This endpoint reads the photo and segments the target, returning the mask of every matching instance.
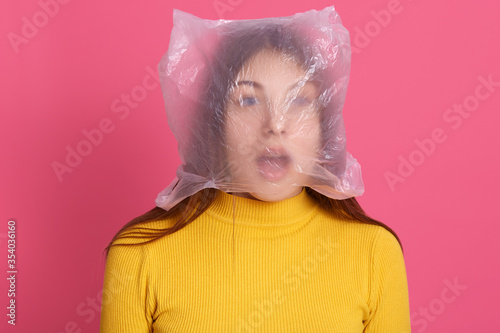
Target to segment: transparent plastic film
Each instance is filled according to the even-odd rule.
[[[299,193],[305,185],[330,198],[343,199],[361,195],[364,190],[359,163],[346,151],[346,140],[342,113],[349,77],[351,52],[348,33],[332,6],[319,11],[313,10],[288,17],[247,20],[205,20],[174,9],[174,25],[168,50],[158,65],[169,125],[177,140],[181,162],[173,181],[156,199],[157,206],[168,210],[184,199],[205,188],[216,188],[223,191],[266,201],[278,201]]]

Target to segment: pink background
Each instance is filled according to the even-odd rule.
[[[0,198],[1,297],[1,332],[98,332],[104,263],[100,254],[117,230],[129,220],[154,207],[155,196],[171,182],[179,162],[176,143],[168,127],[160,89],[149,75],[168,48],[174,7],[208,19],[236,19],[284,16],[332,5],[330,1],[223,0],[202,2],[193,0],[145,1],[68,1],[55,7],[55,0],[2,1],[0,28],[1,41]],[[480,77],[500,83],[500,4],[495,0],[399,0],[337,0],[333,3],[351,34],[353,53],[351,81],[344,110],[349,150],[362,166],[366,192],[359,200],[369,214],[391,226],[403,241],[407,268],[413,332],[499,332],[499,246],[495,245],[500,231],[498,214],[499,156],[500,84],[485,86]],[[11,218],[17,221],[16,327],[7,324],[7,223]],[[68,150],[80,148],[88,153],[58,178],[53,169],[54,162],[64,164]],[[127,114],[113,112],[113,106],[124,106],[120,96],[133,93],[139,98]],[[85,131],[91,132],[100,126],[108,132],[91,146],[85,146]],[[465,103],[463,117],[449,108]],[[224,3],[229,10],[217,13],[215,4]],[[144,79],[151,90],[140,97]],[[23,40],[17,46],[10,41],[14,35]],[[449,284],[459,284],[459,289],[450,289]],[[26,27],[35,22],[34,30]]]

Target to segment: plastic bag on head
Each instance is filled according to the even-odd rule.
[[[205,188],[216,188],[229,193],[250,193],[253,197],[266,201],[279,201],[305,185],[332,199],[343,199],[361,195],[364,190],[359,163],[346,151],[346,140],[342,113],[349,77],[351,54],[349,35],[333,6],[318,11],[313,10],[287,17],[246,20],[205,20],[179,10],[174,10],[174,23],[168,50],[158,65],[162,89],[169,125],[177,140],[181,164],[172,183],[157,196],[156,206],[168,210],[184,199]]]

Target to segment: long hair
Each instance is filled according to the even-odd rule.
[[[180,230],[198,218],[212,203],[216,197],[219,190],[212,188],[206,188],[185,199],[168,211],[159,207],[155,207],[146,213],[135,218],[126,224],[118,231],[104,250],[107,258],[111,246],[121,245],[128,246],[147,244],[161,238]],[[368,216],[361,207],[355,198],[350,198],[342,200],[331,199],[315,191],[306,186],[307,193],[324,209],[331,212],[334,216],[346,218],[354,223],[363,223],[381,226],[393,234],[403,249],[400,239],[394,231],[387,225]],[[165,220],[165,219],[176,218],[176,222],[172,227],[161,229],[147,228],[152,232],[145,232],[144,227],[150,222]],[[139,243],[115,244],[116,241],[125,238],[136,238],[143,239],[143,242]]]
[[[183,166],[185,172],[201,175],[216,174],[220,180],[229,177],[223,151],[220,149],[224,144],[225,111],[231,86],[246,61],[261,50],[266,48],[279,51],[286,54],[305,67],[317,66],[317,61],[311,53],[311,48],[305,41],[304,34],[289,25],[249,21],[245,25],[240,22],[230,22],[226,24],[216,57],[207,60],[206,88],[197,104],[199,118],[191,124],[192,135],[185,144],[191,147],[197,147],[196,151],[188,149],[185,153],[190,155]],[[107,257],[110,247],[117,245],[137,245],[149,243],[180,230],[198,218],[212,204],[219,190],[214,188],[206,188],[186,198],[167,211],[159,207],[154,208],[124,225],[115,235],[105,249]],[[381,226],[393,234],[402,248],[399,238],[391,228],[367,215],[354,197],[340,200],[329,198],[306,186],[306,191],[323,208],[335,215],[357,222]],[[322,85],[322,91],[332,86],[332,77],[335,73],[335,67],[332,73],[318,70],[312,77]],[[324,124],[331,123],[327,112],[321,112],[322,137],[324,143],[337,133],[328,128]],[[161,229],[144,228],[150,222],[163,220],[173,218],[176,222],[172,227]],[[343,104],[343,99],[337,100],[333,98],[328,100],[324,108],[330,107],[340,111]],[[345,162],[330,164],[331,173],[340,174],[345,170]],[[115,244],[115,241],[124,238],[139,238],[145,240],[141,243],[123,244]],[[337,147],[332,158],[335,161],[345,161],[345,150]],[[339,125],[335,130],[343,131],[343,122]],[[344,140],[339,145],[346,145]]]

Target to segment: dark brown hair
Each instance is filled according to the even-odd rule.
[[[212,59],[207,59],[206,89],[197,103],[199,118],[191,124],[191,137],[186,141],[178,144],[198,148],[184,150],[186,154],[193,154],[184,158],[186,162],[182,166],[184,172],[205,176],[210,179],[216,175],[218,185],[230,178],[221,148],[225,142],[223,129],[225,122],[225,107],[231,86],[245,62],[259,51],[266,48],[277,50],[290,56],[307,68],[316,68],[312,78],[320,83],[320,89],[327,97],[321,104],[321,130],[327,153],[323,158],[326,168],[334,175],[341,174],[345,171],[346,149],[345,151],[344,129],[341,113],[345,95],[345,90],[333,93],[331,89],[337,73],[346,73],[345,68],[332,67],[322,71],[320,60],[316,59],[304,33],[286,24],[269,23],[265,20],[256,21],[249,20],[244,22],[230,22],[224,26],[223,38],[219,46],[217,56]],[[130,221],[119,230],[105,249],[107,255],[112,245],[135,245],[148,243],[178,231],[198,218],[211,205],[219,190],[214,188],[206,188],[188,197],[167,211],[158,206]],[[357,222],[381,226],[393,234],[401,245],[399,238],[390,227],[368,216],[363,210],[355,198],[339,200],[329,198],[306,186],[307,193],[318,202],[320,206],[335,215]],[[149,222],[158,221],[164,219],[173,219],[177,222],[170,228],[161,229],[145,228]],[[145,242],[130,244],[113,244],[121,238],[140,238]],[[339,66],[351,62],[341,58],[347,55],[337,52]]]
[[[107,255],[111,246],[116,246],[115,241],[124,238],[137,238],[144,239],[145,242],[119,245],[131,245],[146,244],[173,233],[183,228],[198,218],[211,204],[216,197],[218,190],[213,188],[208,188],[200,191],[190,197],[186,198],[167,212],[158,206],[154,208],[142,215],[135,218],[126,224],[118,231],[105,249]],[[306,186],[307,193],[324,209],[329,211],[335,216],[352,220],[353,223],[363,223],[381,226],[393,234],[402,248],[401,241],[395,232],[385,224],[367,216],[355,198],[340,200],[331,199],[315,191]],[[147,228],[152,232],[144,232],[144,228],[149,222],[158,221],[172,218],[177,218],[176,222],[171,228],[159,229]]]

